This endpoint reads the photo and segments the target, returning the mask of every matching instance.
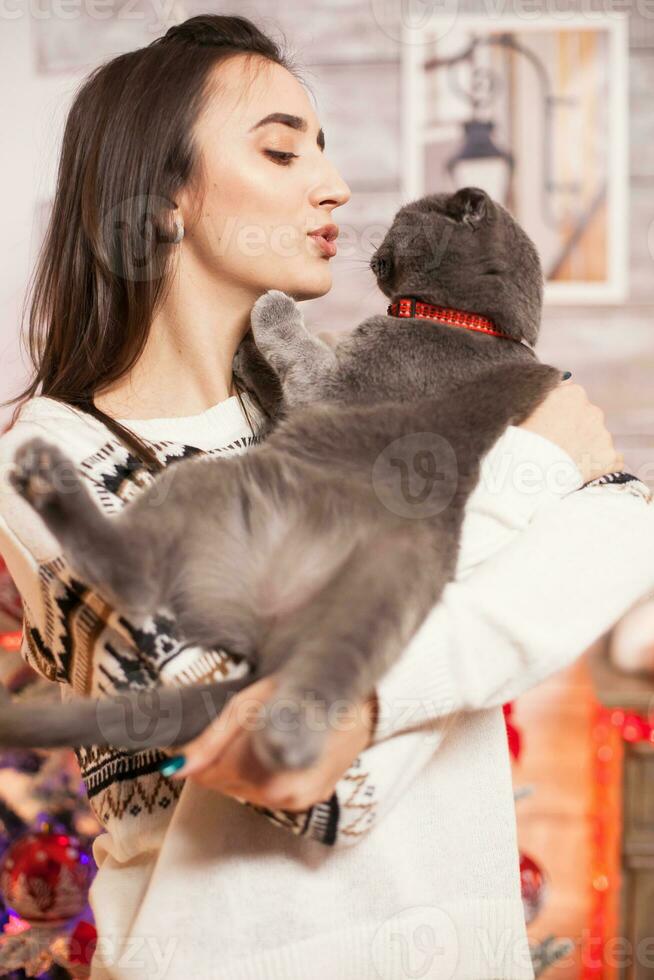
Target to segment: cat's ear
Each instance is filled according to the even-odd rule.
[[[451,199],[450,204],[454,216],[473,230],[477,229],[487,216],[492,202],[489,196],[481,188],[467,187],[456,192]]]

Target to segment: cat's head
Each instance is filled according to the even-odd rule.
[[[543,276],[538,253],[533,243],[509,212],[479,188],[464,188],[453,194],[433,194],[409,203],[399,210],[381,244],[372,257],[370,266],[383,293],[392,301],[404,297],[414,297],[423,301],[488,317],[503,331],[532,345],[536,342],[541,318],[543,287]]]

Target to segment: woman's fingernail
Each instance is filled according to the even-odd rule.
[[[164,776],[168,777],[179,771],[185,764],[187,758],[183,755],[177,755],[159,764],[158,769]]]
[[[572,372],[570,371],[566,371],[563,376],[562,380],[566,380],[572,376]]]

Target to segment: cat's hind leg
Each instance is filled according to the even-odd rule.
[[[288,655],[280,670],[280,682],[272,699],[264,706],[264,725],[253,732],[253,747],[260,761],[270,770],[303,768],[315,764],[325,749],[336,705],[350,709],[371,692],[375,683],[390,668],[437,599],[451,575],[456,545],[444,534],[438,548],[431,544],[425,532],[411,527],[376,528],[356,548],[322,591],[295,615],[280,623],[266,645],[286,650]]]

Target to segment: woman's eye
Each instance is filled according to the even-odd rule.
[[[278,151],[270,149],[264,151],[277,162],[283,165],[289,165],[292,159],[297,157],[297,155],[291,152]]]

